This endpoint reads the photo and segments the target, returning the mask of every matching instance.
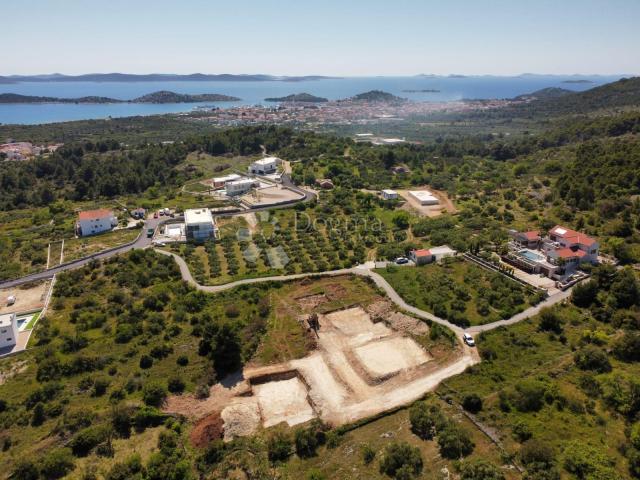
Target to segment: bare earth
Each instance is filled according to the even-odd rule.
[[[421,205],[416,199],[409,195],[409,190],[398,190],[399,194],[406,202],[402,208],[405,209],[416,212],[421,216],[436,217],[445,212],[454,213],[457,211],[451,200],[447,196],[446,192],[435,190],[433,188],[427,186],[412,188],[413,191],[418,190],[427,190],[433,194],[440,202],[438,205]]]
[[[261,427],[269,427],[285,421],[290,426],[303,423],[317,417],[332,425],[348,423],[410,403],[437,386],[440,381],[461,372],[479,361],[477,353],[461,345],[446,362],[437,362],[412,339],[385,325],[386,320],[373,323],[369,314],[359,306],[319,316],[318,349],[304,358],[266,367],[245,368],[242,382],[232,389],[213,388],[209,399],[201,401],[201,405],[189,405],[189,411],[203,416],[222,407],[221,416],[224,423],[224,439],[229,440],[236,436],[252,434]],[[182,413],[187,406],[178,404],[172,397],[165,410]],[[402,319],[406,325],[410,316]]]
[[[16,312],[26,312],[42,308],[50,281],[46,281],[30,287],[26,285],[10,288],[0,290],[0,314]],[[7,298],[12,295],[16,296],[16,301],[14,305],[10,306],[7,305]]]

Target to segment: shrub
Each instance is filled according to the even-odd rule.
[[[140,368],[144,369],[148,369],[152,367],[153,365],[153,358],[146,354],[141,356],[139,364]]]
[[[80,431],[73,437],[69,444],[70,447],[74,455],[82,457],[88,455],[91,451],[94,448],[107,439],[110,433],[108,428],[104,426],[91,426]]]
[[[533,439],[524,443],[520,450],[519,455],[521,462],[529,469],[545,469],[551,467],[555,462],[555,453],[552,447],[547,444],[537,440]]]
[[[523,421],[517,421],[512,427],[513,436],[518,442],[522,443],[528,440],[532,437],[532,432],[528,424]]]
[[[160,383],[156,381],[150,381],[144,385],[143,390],[143,400],[146,405],[152,406],[159,407],[164,401],[167,395],[167,391],[165,386]]]
[[[109,381],[107,379],[103,378],[98,378],[94,380],[93,388],[91,394],[92,396],[97,397],[101,396],[105,394],[109,385]]]
[[[180,355],[176,360],[177,365],[182,366],[187,366],[189,363],[189,358],[185,355]]]
[[[141,459],[139,454],[134,454],[123,462],[114,464],[105,477],[105,480],[143,480],[142,471],[143,469]]]
[[[475,446],[470,437],[468,432],[453,422],[448,422],[446,426],[438,433],[438,437],[437,439],[441,456],[450,459],[457,459],[469,455],[473,450]]]
[[[544,396],[546,389],[545,385],[540,381],[532,379],[522,380],[516,384],[512,400],[515,407],[522,412],[528,412],[537,411],[541,409],[544,403]]]
[[[623,336],[619,338],[614,342],[612,351],[614,356],[620,360],[628,362],[640,361],[640,333],[626,331]]]
[[[560,334],[563,329],[562,322],[560,318],[551,308],[545,308],[541,310],[540,314],[539,329],[542,331],[548,331]]]
[[[14,480],[39,480],[39,472],[37,467],[35,463],[29,460],[25,459],[20,459],[16,465],[12,473],[10,478]]]
[[[376,453],[373,449],[369,444],[363,444],[361,450],[364,464],[367,465],[371,463],[374,460]]]
[[[504,480],[504,475],[498,467],[484,460],[474,460],[463,463],[460,470],[461,476],[460,475],[461,480]]]
[[[181,393],[184,391],[185,387],[185,383],[181,378],[177,377],[172,377],[172,378],[168,380],[168,391],[172,393]]]
[[[472,413],[477,413],[482,410],[483,404],[482,399],[475,393],[470,393],[472,394],[465,395],[462,402],[462,405],[464,409]]]
[[[268,457],[271,462],[275,462],[286,461],[291,454],[293,442],[289,434],[283,431],[277,431],[268,438],[267,443],[267,447]]]
[[[295,431],[295,447],[297,455],[302,458],[314,456],[318,447],[318,441],[315,432],[307,428],[300,428]]]
[[[413,404],[409,412],[409,416],[412,432],[425,441],[433,438],[439,425],[442,425],[444,418],[439,408],[435,405],[429,405],[427,402],[421,401]]]
[[[579,369],[585,370],[589,370],[601,373],[605,373],[611,371],[611,365],[605,352],[594,346],[590,345],[580,350],[579,350],[574,353],[574,360]]]
[[[31,421],[31,426],[40,426],[45,421],[46,417],[45,413],[44,404],[40,402],[38,402],[33,409]]]
[[[74,468],[74,462],[71,450],[68,448],[63,448],[50,451],[41,461],[40,470],[43,477],[49,479],[55,479],[62,478]]]
[[[414,475],[419,475],[423,468],[423,462],[420,451],[417,447],[413,447],[405,442],[393,442],[386,447],[380,462],[380,472],[392,477],[397,477],[398,473],[402,471],[401,475],[405,476],[408,471]]]
[[[564,452],[564,461],[563,465],[568,472],[572,473],[581,479],[586,478],[602,479],[604,480],[621,478],[612,468],[614,462],[603,453],[601,449],[575,441],[568,444]]]

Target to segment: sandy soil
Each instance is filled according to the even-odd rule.
[[[404,337],[393,337],[376,342],[372,342],[358,347],[353,351],[364,368],[369,372],[372,377],[381,378],[387,377],[402,370],[416,367],[426,362],[430,359],[426,352],[421,348],[411,339]]]
[[[310,420],[315,417],[315,413],[307,400],[307,391],[303,383],[296,377],[286,380],[269,382],[254,386],[253,391],[258,400],[263,419],[263,427],[269,427],[285,421],[290,427]]]
[[[0,314],[15,312],[25,312],[38,309],[43,307],[46,295],[50,282],[46,281],[33,286],[26,285],[0,290]],[[12,295],[16,296],[16,301],[14,305],[10,306],[7,305],[7,298]]]
[[[446,211],[450,213],[454,213],[457,211],[451,200],[447,196],[446,192],[435,190],[427,186],[412,188],[412,191],[428,190],[441,202],[437,205],[421,205],[415,198],[410,195],[408,190],[397,190],[400,196],[406,201],[402,208],[406,210],[413,211],[422,216],[433,217],[437,217]]]
[[[390,309],[383,301],[368,307],[379,321],[374,324],[369,313],[359,306],[319,315],[318,346],[315,351],[303,358],[280,364],[254,368],[246,367],[243,373],[245,381],[233,390],[220,387],[212,389],[212,396],[198,405],[191,405],[192,411],[200,411],[209,406],[213,410],[222,407],[221,416],[224,423],[224,439],[229,440],[236,436],[252,434],[262,426],[269,427],[285,421],[289,425],[300,424],[317,417],[332,425],[348,423],[415,401],[444,379],[462,372],[469,366],[479,362],[477,353],[461,345],[436,360],[431,361],[431,356],[411,338],[387,326],[396,324],[408,329],[427,327],[424,323]],[[175,408],[174,398],[167,403]]]
[[[268,206],[268,205],[285,201],[289,201],[296,200],[301,198],[301,194],[278,185],[274,186],[256,189],[255,193],[246,194],[241,197],[242,201],[250,205],[261,206]]]

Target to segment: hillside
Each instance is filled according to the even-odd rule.
[[[538,90],[531,93],[519,95],[514,98],[515,100],[538,99],[536,100],[558,98],[567,95],[575,93],[570,90],[561,88],[553,87],[549,87],[542,89]]]
[[[287,96],[281,97],[277,97],[265,98],[265,101],[270,102],[292,102],[315,103],[323,103],[329,100],[326,98],[315,96],[308,93],[300,93],[298,94],[292,94]]]
[[[386,102],[390,103],[403,102],[407,100],[396,96],[390,93],[379,90],[372,90],[370,91],[358,94],[350,98],[349,100],[354,101],[379,102]]]
[[[176,103],[216,102],[237,101],[241,98],[219,94],[196,94],[192,95],[188,94],[181,94],[169,91],[157,91],[131,100],[132,103],[151,103],[155,104]]]

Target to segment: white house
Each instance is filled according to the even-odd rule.
[[[381,192],[382,198],[385,200],[393,200],[398,199],[398,194],[396,191],[389,189],[383,189]]]
[[[225,188],[227,196],[232,196],[242,194],[248,191],[255,185],[255,181],[248,178],[227,182],[225,185]]]
[[[409,195],[419,202],[419,204],[423,206],[432,205],[438,205],[439,201],[430,191],[426,190],[420,191],[409,191]]]
[[[81,236],[88,236],[111,230],[117,225],[117,219],[111,210],[105,209],[99,209],[95,210],[85,211],[80,212],[77,227],[78,231]]]
[[[233,173],[222,177],[214,177],[213,180],[213,187],[216,188],[220,188],[225,187],[226,183],[238,180],[242,177],[241,176],[237,174]]]
[[[454,256],[456,255],[456,251],[445,245],[432,248],[428,249],[424,249],[414,250],[409,253],[409,258],[417,265],[421,265],[436,262],[440,262],[444,258]]]
[[[201,209],[187,209],[184,214],[185,218],[186,234],[187,239],[202,240],[215,237],[215,232],[216,230],[211,211],[205,207]]]
[[[17,322],[15,313],[0,315],[0,351],[8,347],[12,347],[16,344],[17,340],[18,332]]]
[[[277,164],[279,160],[277,157],[268,157],[261,159],[254,162],[248,167],[248,172],[252,174],[263,175],[271,174],[276,172],[277,168]]]

